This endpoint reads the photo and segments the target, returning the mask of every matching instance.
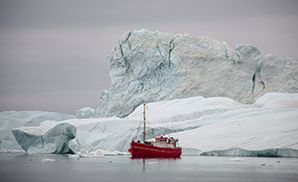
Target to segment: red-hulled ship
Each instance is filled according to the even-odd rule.
[[[166,137],[160,136],[155,138],[155,141],[146,141],[146,116],[145,103],[144,105],[144,113],[143,111],[144,119],[143,140],[143,142],[137,141],[132,140],[130,147],[128,151],[130,152],[132,158],[180,158],[180,157],[182,153],[182,148],[177,146],[178,144],[178,139],[174,139],[173,137]]]

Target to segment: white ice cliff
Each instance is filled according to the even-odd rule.
[[[298,92],[298,62],[289,58],[284,58],[269,54],[263,57],[257,48],[249,45],[239,45],[234,49],[230,48],[227,43],[218,41],[207,37],[195,37],[187,35],[153,32],[146,30],[140,30],[127,33],[114,49],[109,57],[110,75],[111,84],[110,88],[102,93],[101,100],[96,112],[96,116],[113,116],[124,117],[128,115],[138,106],[142,103],[151,102],[196,96],[213,97],[219,96],[231,98],[242,103],[252,103],[256,97],[269,92],[285,92],[294,93]]]

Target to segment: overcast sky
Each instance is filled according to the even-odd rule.
[[[98,0],[83,0],[79,1],[71,0],[0,0],[0,111],[9,110],[34,110],[55,111],[72,113],[77,109],[87,106],[95,107],[98,103],[101,90],[109,88],[108,65],[106,57],[110,53],[124,33],[129,31],[143,28],[175,33],[185,33],[193,35],[202,35],[228,42],[232,48],[239,43],[251,44],[257,46],[264,55],[271,52],[284,57],[291,57],[298,60],[298,0],[208,0],[204,1],[194,0],[183,0],[179,1],[169,0],[133,0],[127,1],[121,0],[117,1],[113,0],[102,1]]]

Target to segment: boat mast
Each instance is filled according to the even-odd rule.
[[[146,138],[146,105],[144,102],[143,107],[143,142],[145,142]]]

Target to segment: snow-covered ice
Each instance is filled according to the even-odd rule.
[[[298,149],[298,94],[270,93],[258,98],[254,104],[241,104],[231,99],[220,97],[210,98],[196,97],[157,102],[147,104],[148,132],[148,137],[152,137],[156,134],[169,134],[180,139],[180,144],[184,149],[185,155],[198,155],[204,152],[218,150],[227,150],[233,148],[242,148],[250,151],[280,148],[280,149],[287,148]],[[116,118],[118,117],[106,118],[72,119],[63,121],[61,123],[68,123],[76,127],[77,131],[77,135],[75,139],[70,142],[69,147],[76,153],[91,153],[99,150],[127,152],[131,139],[136,138],[141,138],[142,106],[139,106],[133,113],[125,118]],[[29,128],[35,132],[40,130],[47,131],[55,126],[55,122],[46,121],[39,126]],[[21,127],[20,131],[27,132],[28,127]],[[244,155],[239,149],[237,156]]]
[[[75,116],[78,118],[90,118],[95,116],[95,110],[93,108],[89,107],[86,107],[79,109],[75,112]]]
[[[181,146],[199,148],[204,151],[237,147],[248,149],[264,149],[264,145],[267,148],[298,148],[298,112],[297,108],[268,108],[249,108],[230,111],[217,115],[219,122],[203,126],[190,131],[181,132],[173,135],[181,139]],[[196,142],[193,141],[195,138]]]

